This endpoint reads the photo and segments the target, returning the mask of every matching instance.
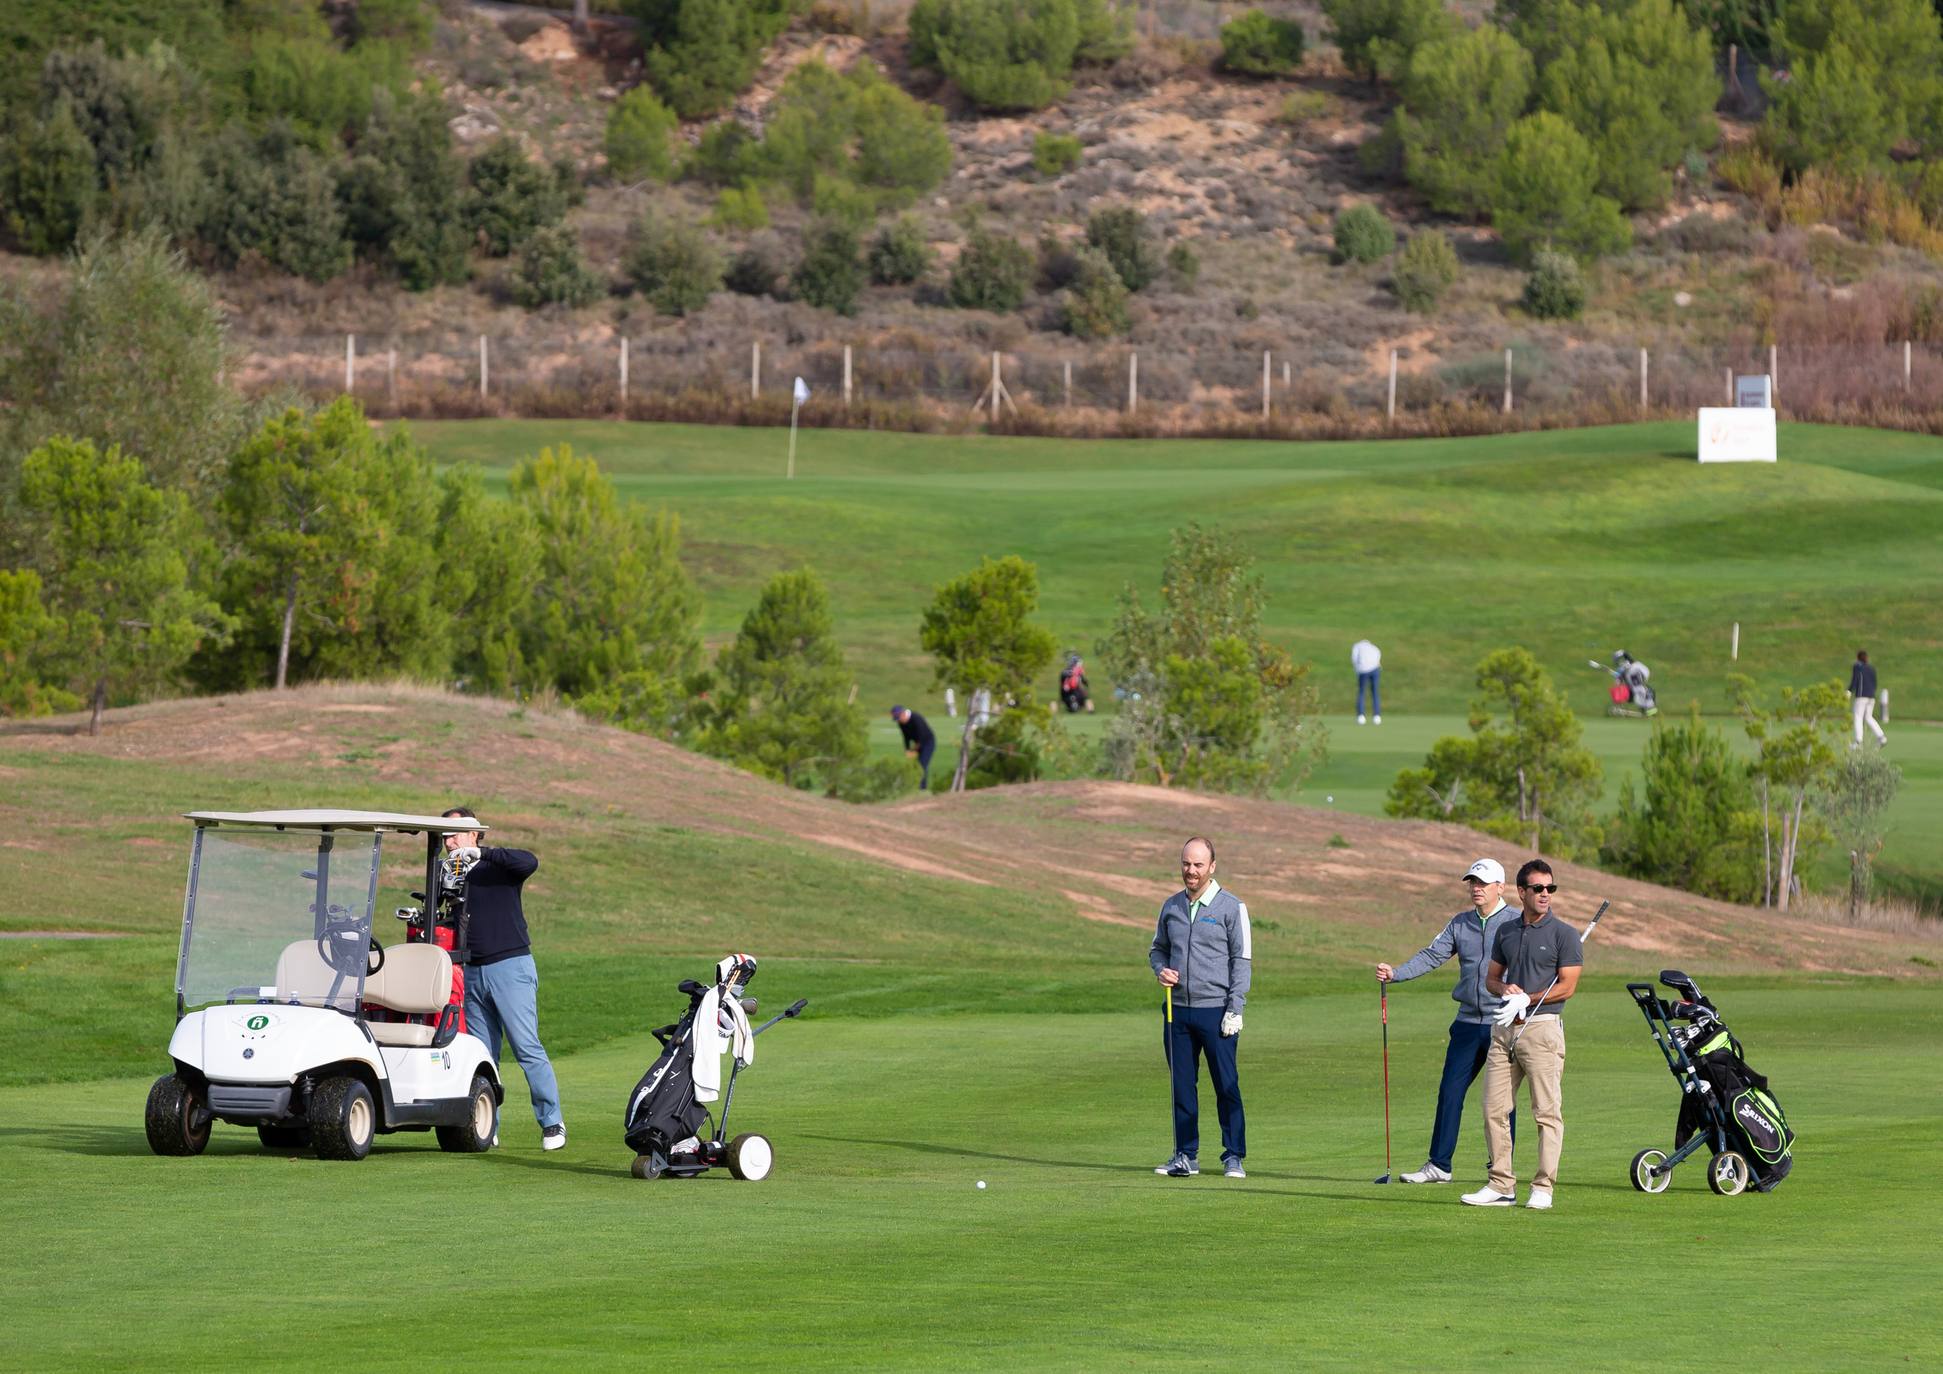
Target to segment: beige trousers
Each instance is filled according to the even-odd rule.
[[[1519,1036],[1517,1027],[1494,1027],[1484,1070],[1484,1120],[1490,1161],[1489,1186],[1499,1193],[1513,1194],[1516,1182],[1510,1121],[1519,1084],[1529,1081],[1532,1112],[1539,1133],[1538,1164],[1531,1186],[1549,1190],[1555,1185],[1563,1138],[1561,1082],[1566,1050],[1561,1017],[1546,1015],[1534,1018]]]

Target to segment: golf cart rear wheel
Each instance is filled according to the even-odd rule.
[[[310,1148],[312,1143],[311,1134],[307,1127],[270,1124],[258,1124],[257,1131],[262,1145],[268,1149],[300,1150]]]
[[[1670,1184],[1671,1170],[1656,1174],[1652,1171],[1663,1165],[1667,1157],[1665,1152],[1653,1148],[1640,1151],[1633,1159],[1630,1171],[1631,1182],[1635,1189],[1644,1193],[1657,1194],[1665,1191]]]
[[[1732,1196],[1740,1194],[1746,1187],[1751,1178],[1751,1170],[1745,1157],[1734,1151],[1726,1151],[1712,1157],[1708,1171],[1708,1184],[1717,1195]]]
[[[755,1133],[747,1133],[735,1137],[729,1144],[727,1152],[727,1164],[733,1178],[745,1181],[759,1181],[767,1177],[773,1168],[774,1158],[773,1149],[766,1137]]]
[[[324,1080],[311,1094],[310,1127],[318,1157],[324,1159],[361,1160],[367,1155],[375,1135],[377,1114],[370,1090],[359,1079],[342,1075]]]
[[[435,1135],[441,1149],[450,1152],[477,1153],[489,1150],[496,1130],[497,1118],[497,1103],[491,1082],[482,1074],[476,1074],[472,1080],[468,1098],[469,1110],[467,1121],[461,1125],[435,1127]]]
[[[172,1073],[158,1078],[152,1086],[145,1106],[145,1128],[148,1141],[154,1153],[165,1156],[193,1156],[201,1153],[208,1144],[213,1120],[200,1091],[193,1084]]]

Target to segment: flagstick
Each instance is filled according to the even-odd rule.
[[[793,480],[794,460],[796,445],[797,419],[800,403],[793,400],[791,417],[786,480]]]

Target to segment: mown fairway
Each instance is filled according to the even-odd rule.
[[[1309,444],[1219,441],[1087,442],[808,431],[800,435],[796,481],[782,483],[783,431],[558,421],[426,423],[412,428],[440,459],[477,462],[498,473],[552,443],[593,455],[627,493],[681,514],[687,559],[704,592],[710,641],[730,637],[764,581],[780,569],[808,565],[827,580],[862,700],[881,707],[900,699],[941,715],[916,627],[936,586],[988,555],[1018,552],[1040,568],[1044,622],[1090,658],[1128,581],[1152,599],[1170,531],[1192,519],[1234,532],[1259,556],[1274,633],[1317,666],[1338,756],[1303,795],[1374,813],[1390,778],[1441,733],[1461,732],[1477,659],[1513,642],[1536,652],[1588,719],[1612,798],[1643,744],[1643,723],[1605,720],[1607,678],[1586,665],[1624,646],[1651,665],[1665,713],[1728,711],[1727,675],[1738,668],[1767,689],[1845,675],[1857,647],[1868,647],[1891,691],[1891,746],[1906,775],[1882,869],[1904,888],[1943,892],[1933,841],[1943,809],[1943,617],[1943,439],[1797,424],[1783,429],[1781,464],[1702,467],[1691,460],[1693,426],[1673,423],[1471,439]],[[1384,649],[1384,738],[1354,738],[1349,644],[1367,634]],[[897,732],[874,710],[877,742],[891,749]],[[1094,688],[1108,710],[1111,685],[1095,667]],[[1741,623],[1740,659],[1729,661],[1730,629]]]

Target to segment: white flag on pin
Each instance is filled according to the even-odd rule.
[[[800,406],[806,403],[810,396],[810,388],[802,378],[799,376],[795,378],[793,395],[795,405]]]

